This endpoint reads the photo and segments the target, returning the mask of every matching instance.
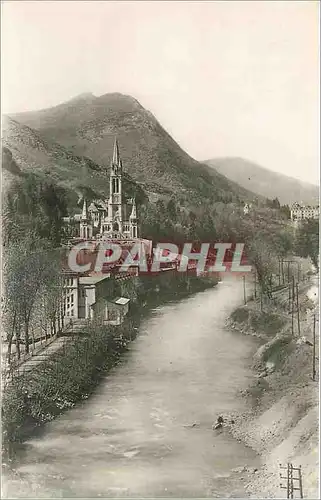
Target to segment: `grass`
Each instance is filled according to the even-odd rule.
[[[243,323],[248,322],[249,316],[249,309],[245,307],[238,307],[231,315],[232,322],[233,321],[237,323]]]
[[[271,312],[263,312],[254,309],[248,306],[243,306],[236,309],[231,315],[231,320],[236,323],[243,325],[253,330],[258,333],[269,335],[274,335],[284,327],[286,321],[279,314]]]
[[[266,363],[270,363],[274,365],[275,368],[279,368],[287,358],[293,347],[292,344],[293,336],[286,334],[282,336],[277,336],[267,344],[266,344],[264,349],[262,353],[262,361]]]
[[[250,318],[250,326],[256,331],[269,335],[273,335],[282,329],[286,322],[284,318],[279,315],[275,313],[269,312],[251,311]]]

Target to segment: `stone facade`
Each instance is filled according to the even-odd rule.
[[[89,240],[93,239],[102,240],[124,240],[129,239],[133,240],[138,239],[138,219],[135,198],[124,200],[123,191],[123,171],[122,162],[120,156],[118,143],[116,138],[114,145],[113,155],[111,163],[111,171],[109,181],[109,198],[106,200],[93,200],[87,208],[87,200],[84,198],[83,205],[82,214],[76,214],[73,219],[75,223],[79,221],[79,237],[84,240]],[[71,218],[65,218],[65,224],[71,223]]]

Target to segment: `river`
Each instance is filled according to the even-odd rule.
[[[47,425],[40,437],[30,439],[18,458],[14,472],[4,480],[3,492],[5,497],[18,498],[152,497],[247,497],[242,481],[231,469],[246,465],[258,466],[259,460],[251,450],[235,440],[225,431],[212,431],[212,425],[218,415],[244,410],[242,400],[236,397],[237,391],[247,385],[251,376],[250,360],[257,343],[253,338],[228,331],[224,326],[225,321],[234,308],[242,303],[242,282],[228,278],[214,288],[177,302],[173,302],[150,311],[141,324],[138,336],[120,364],[107,375],[90,398]]]

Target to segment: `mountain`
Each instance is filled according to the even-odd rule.
[[[247,160],[240,158],[229,157],[227,158],[220,158],[207,160],[206,163],[220,173],[244,188],[252,191],[264,197],[272,199],[277,197],[282,204],[291,204],[295,202],[302,202],[306,204],[319,204],[319,187],[299,180],[267,169]]]
[[[6,187],[16,177],[31,173],[35,174],[41,178],[47,178],[64,187],[71,197],[70,201],[74,208],[79,197],[85,195],[90,198],[106,197],[109,192],[108,170],[86,157],[76,155],[59,144],[53,141],[48,141],[33,129],[16,121],[9,117],[4,117],[2,132],[2,171]],[[124,180],[124,188],[129,197],[134,195],[142,202],[145,195],[142,190],[127,174]]]
[[[96,173],[94,168],[89,167],[91,178],[86,178],[87,171],[83,166],[89,158],[101,170],[106,172],[109,168],[114,139],[118,138],[124,169],[145,191],[152,198],[161,195],[169,197],[173,195],[178,199],[182,199],[186,202],[201,204],[205,202],[226,201],[253,198],[253,194],[242,188],[208,166],[198,162],[185,153],[166,131],[162,127],[151,113],[142,107],[133,97],[117,93],[107,94],[97,97],[87,92],[69,101],[44,110],[15,114],[10,118],[29,129],[23,129],[26,133],[31,130],[53,152],[56,162],[54,167],[61,175],[61,168],[68,169],[68,174],[78,168],[83,174],[83,182],[87,182],[92,186]],[[58,143],[60,149],[59,155],[71,155],[62,168],[57,156]],[[34,152],[29,148],[31,156]]]

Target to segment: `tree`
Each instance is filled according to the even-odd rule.
[[[281,211],[281,212],[287,220],[291,218],[291,211],[289,207],[289,205],[285,204],[286,205],[282,205],[280,209]]]
[[[10,245],[4,259],[4,282],[5,298],[4,319],[7,333],[8,349],[8,357],[10,362],[12,343],[16,341],[18,358],[20,358],[20,344],[22,340],[25,345],[25,352],[29,353],[31,323],[36,322],[37,317],[45,318],[46,323],[55,322],[61,306],[62,294],[62,284],[60,267],[61,261],[59,252],[37,247],[34,239],[29,237]]]
[[[319,221],[316,219],[310,219],[301,222],[296,234],[295,245],[295,250],[298,255],[305,258],[309,257],[317,271],[319,270]]]
[[[36,238],[45,239],[56,247],[60,244],[62,235],[62,217],[67,213],[65,190],[54,183],[43,180],[33,174],[28,174],[12,183],[10,187],[5,194],[3,206],[4,208],[4,242],[15,241],[27,235],[33,234]]]
[[[171,198],[168,202],[167,207],[167,211],[169,216],[173,222],[175,222],[177,217],[177,212],[176,205],[173,199]]]

